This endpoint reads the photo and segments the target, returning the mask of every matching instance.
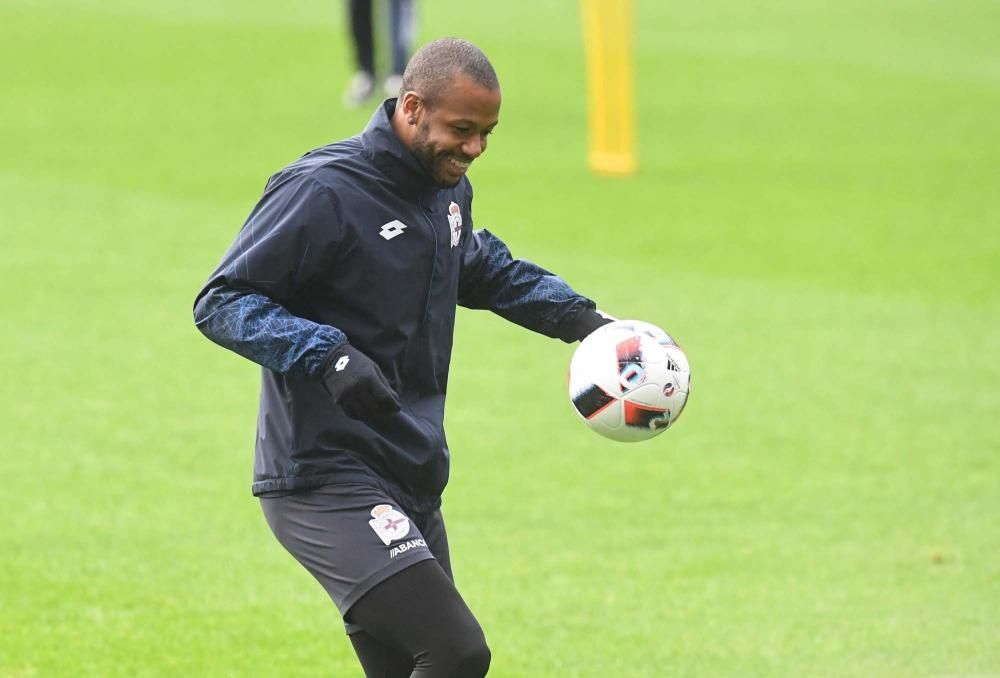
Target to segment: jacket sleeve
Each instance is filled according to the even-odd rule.
[[[294,313],[299,290],[322,269],[323,253],[334,247],[339,233],[336,203],[330,190],[309,177],[284,178],[277,176],[269,182],[264,194],[217,268],[194,301],[194,321],[199,330],[212,341],[269,369],[295,376],[311,376],[319,374],[330,351],[347,340],[343,332],[334,327],[315,322]]]
[[[490,310],[510,321],[544,335],[570,342],[580,339],[578,321],[584,312],[595,309],[595,303],[574,291],[563,279],[528,261],[515,259],[506,245],[488,230],[470,231],[464,250],[458,297],[459,304],[469,308]]]

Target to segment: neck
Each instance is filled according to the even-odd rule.
[[[405,115],[400,106],[397,106],[390,121],[392,129],[402,142],[408,149],[412,147],[411,142],[414,126],[410,125],[405,119]]]

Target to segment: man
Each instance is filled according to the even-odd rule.
[[[469,165],[486,150],[488,136],[498,123],[501,95],[495,71],[481,50],[461,39],[442,39],[421,48],[405,68],[401,98],[382,103],[361,135],[312,151],[271,177],[238,237],[195,301],[195,323],[207,337],[263,366],[253,490],[277,539],[324,586],[343,616],[355,650],[368,677],[475,678],[487,673],[490,656],[481,628],[455,588],[440,505],[450,463],[442,420],[457,304],[489,310],[528,329],[572,343],[606,322],[592,301],[574,292],[563,280],[529,262],[516,260],[496,235],[472,229]]]

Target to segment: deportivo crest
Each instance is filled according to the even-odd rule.
[[[373,530],[386,545],[405,537],[410,533],[410,523],[407,517],[389,505],[381,504],[376,506],[371,510],[372,520],[368,521]]]
[[[459,244],[463,224],[461,210],[457,203],[451,201],[449,208],[448,219],[451,231],[451,247],[454,248]]]

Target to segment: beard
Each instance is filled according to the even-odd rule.
[[[418,126],[412,141],[411,151],[434,184],[441,188],[450,188],[456,186],[461,180],[461,176],[454,179],[446,177],[443,167],[447,162],[450,154],[437,150],[435,146],[429,139],[429,127],[425,122]]]

